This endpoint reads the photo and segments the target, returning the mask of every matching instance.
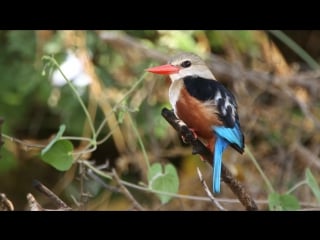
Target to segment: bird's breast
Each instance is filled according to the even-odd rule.
[[[180,119],[186,123],[188,127],[194,129],[198,136],[202,138],[207,140],[212,139],[213,135],[212,126],[219,126],[224,124],[220,121],[217,114],[218,112],[217,108],[213,101],[202,101],[195,98],[190,95],[183,85],[180,89],[177,100],[176,100],[174,109],[176,114]]]
[[[175,80],[177,81],[173,81],[169,89],[169,99],[170,103],[173,108],[175,113],[177,114],[176,111],[176,104],[180,96],[181,90],[183,87],[183,81],[181,80]]]

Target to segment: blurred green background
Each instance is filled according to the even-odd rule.
[[[164,63],[168,57],[178,51],[188,51],[196,53],[208,61],[217,78],[233,92],[238,100],[240,121],[245,135],[246,142],[276,192],[285,193],[291,188],[304,181],[306,168],[310,168],[317,182],[320,176],[320,147],[319,122],[320,112],[318,63],[320,59],[320,31],[290,31],[282,32],[256,31],[203,31],[199,30],[179,31],[150,30],[110,31],[53,31],[49,30],[35,31],[1,31],[0,32],[0,116],[4,121],[1,125],[1,133],[32,145],[20,144],[7,138],[1,138],[4,143],[0,150],[0,193],[6,194],[17,210],[27,209],[27,194],[31,192],[44,207],[55,208],[51,201],[32,186],[33,179],[38,179],[74,209],[81,207],[88,210],[132,210],[132,203],[124,194],[120,193],[114,181],[81,175],[78,163],[66,172],[59,171],[42,161],[39,156],[41,148],[33,147],[37,145],[46,146],[62,124],[66,125],[65,136],[90,137],[90,131],[84,112],[69,86],[55,73],[56,69],[50,62],[43,60],[43,56],[53,56],[69,79],[73,82],[86,105],[96,128],[106,119],[98,139],[111,135],[91,153],[81,157],[100,166],[108,162],[107,171],[114,167],[121,179],[134,184],[147,183],[147,168],[141,146],[132,124],[136,127],[149,159],[150,163],[171,163],[176,167],[180,182],[178,193],[191,196],[206,197],[196,172],[196,167],[200,168],[207,182],[211,187],[211,169],[196,156],[191,154],[191,147],[183,143],[178,135],[161,116],[161,108],[170,108],[168,100],[169,79],[145,73],[145,69],[153,65]],[[268,209],[268,189],[263,179],[248,156],[240,155],[231,149],[224,154],[224,162],[258,202],[260,209]],[[177,197],[163,205],[153,193],[128,188],[136,200],[148,210],[215,210],[210,201],[198,199],[194,200]],[[318,203],[313,191],[303,184],[292,192],[303,208],[317,207]],[[220,197],[224,202],[225,208],[232,210],[244,209],[224,183]],[[73,139],[74,149],[81,149],[84,143]],[[128,92],[141,76],[143,81],[133,91]],[[293,40],[303,51],[286,39],[283,35]],[[117,104],[127,94],[126,100]]]

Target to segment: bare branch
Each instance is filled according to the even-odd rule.
[[[199,168],[197,166],[197,171],[200,181],[202,184],[204,188],[204,189],[212,203],[216,206],[219,210],[224,211],[226,210],[215,198],[210,191],[205,181]]]
[[[87,175],[91,178],[96,182],[97,182],[104,188],[109,191],[117,193],[121,193],[121,192],[118,188],[118,187],[111,186],[107,184],[99,177],[90,169],[87,170]],[[97,168],[98,170],[98,167]]]
[[[16,138],[8,136],[4,134],[2,134],[2,137],[8,139],[9,141],[17,143],[24,147],[24,151],[25,149],[26,151],[32,148],[43,148],[46,146],[41,144],[36,144],[28,143],[22,140],[20,140]]]
[[[145,210],[137,201],[124,185],[121,182],[121,180],[117,174],[114,168],[112,170],[113,176],[118,185],[119,185],[122,192],[133,204],[133,205],[136,209],[140,211],[144,211]]]
[[[33,211],[44,211],[44,208],[39,204],[31,193],[28,193],[27,195],[27,199],[29,207],[30,210]]]
[[[65,210],[65,211],[72,210],[67,204],[63,201],[55,194],[49,189],[45,186],[39,181],[37,180],[33,180],[33,184],[34,186],[37,190],[45,195],[50,198],[53,202],[53,203],[57,205],[58,209]]]
[[[4,193],[0,193],[0,210],[9,211],[14,211],[14,205],[12,203],[7,197]]]
[[[200,154],[208,162],[212,165],[212,161],[213,157],[212,153],[204,146],[202,142],[195,138],[193,133],[184,125],[179,124],[180,120],[176,117],[174,113],[166,108],[162,109],[162,115],[172,126],[176,131],[184,137],[185,141],[193,146],[193,154]],[[248,210],[258,210],[256,203],[246,190],[242,184],[238,180],[234,178],[230,171],[226,168],[224,164],[222,164],[222,169],[221,176],[223,181],[227,184],[243,205]]]

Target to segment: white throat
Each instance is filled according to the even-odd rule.
[[[183,80],[181,79],[173,81],[169,89],[169,100],[171,105],[174,110],[174,111],[176,115],[176,104],[179,98],[180,93],[181,89],[183,86]]]

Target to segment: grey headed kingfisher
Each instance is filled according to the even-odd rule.
[[[171,82],[169,90],[169,100],[176,116],[181,120],[194,132],[196,136],[205,141],[208,147],[213,153],[213,193],[220,193],[220,181],[222,161],[222,156],[225,149],[230,146],[242,154],[244,151],[244,136],[240,126],[239,117],[237,112],[238,108],[236,100],[234,96],[222,83],[218,82],[213,74],[203,60],[197,55],[190,53],[179,53],[171,58],[167,64],[146,69],[148,71],[156,74],[169,75]]]

